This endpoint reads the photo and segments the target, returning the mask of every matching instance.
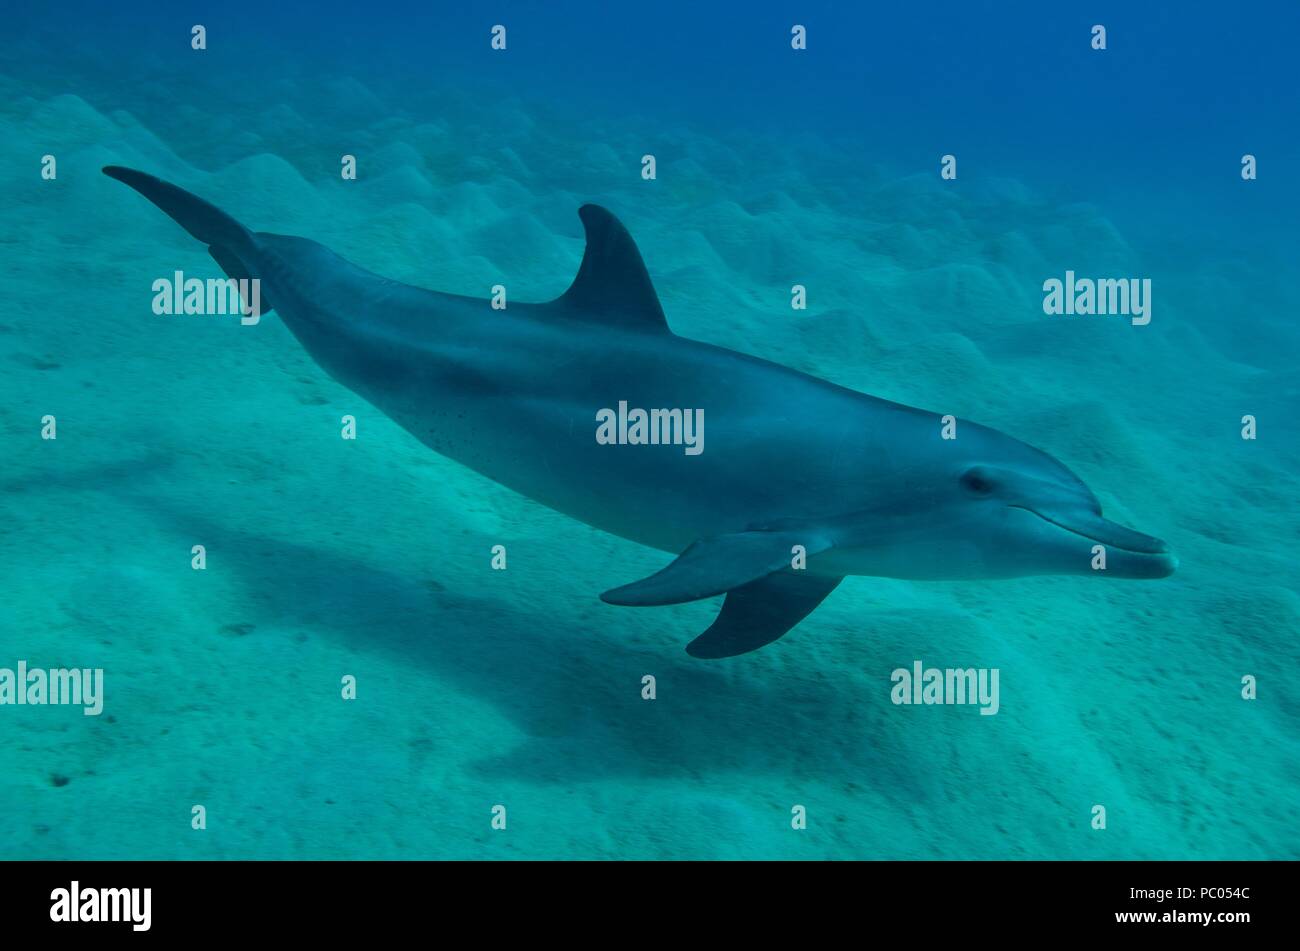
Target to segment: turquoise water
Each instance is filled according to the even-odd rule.
[[[539,42],[512,26],[507,68],[489,58],[487,27],[508,14],[540,36],[545,16],[509,7],[407,32],[395,14],[314,30],[225,11],[207,62],[188,47],[189,11],[112,24],[89,14],[73,27],[24,11],[0,59],[0,241],[3,245],[0,665],[103,667],[104,711],[0,705],[0,856],[8,858],[1297,858],[1297,828],[1297,376],[1294,98],[1272,44],[1283,23],[1238,25],[1208,64],[1193,28],[1116,12],[994,17],[993,46],[962,45],[963,17],[861,21],[832,6],[814,9],[835,61],[790,66],[787,13],[759,7],[709,59],[667,24],[608,23],[573,10]],[[714,618],[718,600],[654,609],[609,607],[597,594],[656,571],[668,556],[585,527],[436,455],[329,378],[278,321],[154,316],[150,283],[161,274],[218,275],[204,248],[99,167],[115,163],[146,170],[189,188],[258,229],[306,236],[393,280],[481,297],[503,282],[514,300],[548,300],[568,286],[582,253],[581,203],[609,206],[635,235],[675,333],[754,354],[886,399],[979,420],[1052,453],[1089,483],[1114,519],[1167,539],[1182,563],[1174,577],[1147,583],[1071,577],[959,582],[851,578],[780,643],[730,661],[698,662],[681,649]],[[1152,279],[1152,322],[1044,316],[1041,283],[1065,273]],[[914,662],[1000,669],[1000,712],[891,704],[890,672]],[[1109,72],[1086,57],[1088,24],[1106,14],[1116,23]],[[902,93],[940,52],[952,73]],[[1260,180],[1241,181],[1240,154],[1259,152]],[[859,75],[848,35],[874,36]],[[362,439],[337,438],[342,415],[356,414]],[[940,179],[939,156],[957,153],[958,179]],[[790,310],[791,284],[808,287],[808,310]],[[357,180],[340,179],[340,155],[358,156]],[[509,549],[508,571],[490,569],[495,544]],[[657,180],[641,180],[643,154],[657,155]],[[1013,67],[1016,36],[1038,57]],[[340,699],[342,676],[357,677],[357,700]],[[44,415],[57,417],[57,440],[40,439]],[[1257,440],[1239,436],[1245,414],[1258,418]],[[1241,699],[1245,675],[1258,678],[1258,700]],[[791,829],[792,806],[807,807],[807,829]],[[44,154],[57,157],[57,179],[40,177]],[[508,807],[507,829],[490,826],[495,804]],[[193,805],[206,807],[207,829],[191,829]],[[207,549],[206,571],[189,565],[195,544]]]

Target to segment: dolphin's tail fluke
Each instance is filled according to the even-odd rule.
[[[101,170],[107,175],[131,187],[152,202],[194,237],[209,246],[209,253],[227,275],[236,280],[250,279],[250,264],[256,260],[256,250],[252,233],[235,219],[208,202],[170,183],[143,172],[119,166],[106,166]],[[270,312],[271,306],[264,296],[260,313]]]
[[[251,250],[251,233],[234,219],[208,202],[176,186],[143,172],[119,166],[105,166],[103,173],[126,184],[151,201],[197,239],[210,246],[224,247],[236,253]]]

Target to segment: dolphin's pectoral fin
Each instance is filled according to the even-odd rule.
[[[674,562],[650,577],[603,593],[600,598],[608,603],[632,606],[653,606],[681,603],[711,597],[740,587],[791,565],[794,546],[802,546],[809,556],[831,548],[830,541],[814,533],[793,531],[773,532],[753,531],[713,537],[692,543]]]
[[[669,333],[669,329],[655,290],[636,245],[624,226],[607,209],[589,203],[578,210],[584,225],[587,243],[578,272],[571,286],[554,304],[563,306],[570,315],[623,325],[631,329]]]
[[[753,651],[780,638],[816,608],[839,584],[842,578],[812,575],[788,570],[771,574],[729,592],[717,619],[707,630],[688,644],[685,651],[693,657],[704,659],[720,659]]]

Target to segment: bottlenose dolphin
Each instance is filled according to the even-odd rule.
[[[260,281],[264,310],[273,309],[323,369],[434,450],[544,505],[610,533],[679,556],[659,573],[600,595],[611,605],[663,605],[727,595],[717,620],[686,648],[693,657],[720,658],[749,652],[779,638],[811,612],[848,574],[921,579],[976,579],[1048,574],[1083,574],[1113,578],[1159,578],[1171,574],[1178,563],[1164,542],[1107,520],[1089,487],[1053,457],[996,430],[962,420],[955,439],[943,439],[940,414],[875,398],[761,359],[673,335],[634,240],[611,212],[589,203],[578,210],[586,233],[586,249],[571,287],[555,300],[490,309],[487,300],[429,291],[370,274],[315,241],[250,230],[191,193],[142,172],[110,165],[103,172],[137,190],[204,244],[230,279]],[[622,406],[702,411],[708,438],[693,455],[678,445],[598,441],[597,422]]]

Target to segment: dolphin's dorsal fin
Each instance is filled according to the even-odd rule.
[[[661,332],[669,331],[661,306],[636,244],[624,226],[605,208],[588,203],[578,210],[586,235],[586,248],[577,274],[571,286],[555,303],[582,317],[620,324],[631,329]]]

